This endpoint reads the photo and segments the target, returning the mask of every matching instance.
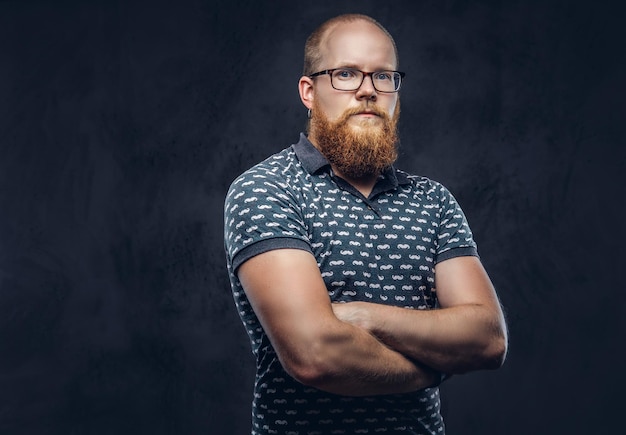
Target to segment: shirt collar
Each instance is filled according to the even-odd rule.
[[[321,169],[327,166],[330,170],[330,165],[328,161],[324,156],[307,138],[304,133],[300,133],[299,141],[293,145],[296,155],[302,164],[304,168],[308,173],[313,174],[317,172]]]
[[[308,139],[304,133],[300,133],[299,141],[295,144],[293,146],[296,155],[301,162],[304,168],[308,173],[313,174],[325,168],[330,172],[330,164],[324,156]],[[407,174],[402,171],[396,170],[393,166],[383,172],[384,178],[390,182],[393,187],[400,185],[410,184]]]

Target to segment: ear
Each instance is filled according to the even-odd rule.
[[[314,91],[314,86],[313,79],[307,76],[302,76],[299,81],[298,87],[301,100],[304,105],[307,109],[311,109],[313,107]]]

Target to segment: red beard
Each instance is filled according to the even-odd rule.
[[[336,170],[346,177],[353,179],[359,179],[370,176],[377,176],[396,161],[398,154],[396,145],[398,140],[397,123],[399,116],[399,100],[393,118],[376,106],[367,106],[367,109],[382,118],[382,123],[370,126],[365,125],[355,128],[349,124],[350,117],[363,111],[364,107],[346,110],[338,120],[330,122],[320,109],[314,102],[311,115],[311,130],[318,148]]]

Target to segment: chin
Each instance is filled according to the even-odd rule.
[[[382,122],[381,118],[377,117],[367,118],[369,117],[364,117],[359,119],[355,119],[348,124],[355,129],[360,130],[374,128],[378,128],[382,127]]]

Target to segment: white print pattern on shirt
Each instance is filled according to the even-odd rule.
[[[404,175],[410,182],[381,193],[374,198],[367,200],[339,187],[329,172],[324,171],[311,175],[303,168],[292,146],[255,166],[233,182],[225,203],[225,236],[230,276],[237,307],[251,340],[258,367],[253,408],[253,434],[288,433],[298,434],[399,433],[443,433],[438,388],[433,388],[410,394],[363,398],[337,396],[302,386],[284,372],[246,297],[232,266],[232,260],[243,250],[261,241],[295,239],[308,245],[316,260],[332,301],[365,301],[395,305],[413,309],[435,309],[434,269],[438,257],[450,250],[464,248],[475,251],[475,244],[465,218],[453,197],[442,185],[424,177]]]

